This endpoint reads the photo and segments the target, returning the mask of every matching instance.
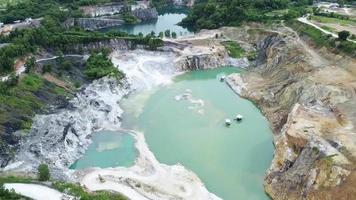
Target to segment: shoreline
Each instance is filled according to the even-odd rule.
[[[138,132],[131,130],[121,129],[117,131],[129,133],[136,139],[135,147],[139,153],[134,166],[128,168],[124,167],[100,168],[90,168],[83,170],[79,170],[73,174],[79,179],[81,184],[86,188],[92,191],[103,190],[112,190],[123,194],[131,199],[145,200],[148,199],[157,199],[162,200],[172,198],[194,199],[201,200],[214,199],[219,200],[220,198],[209,192],[199,178],[191,171],[179,164],[177,165],[168,165],[158,162],[154,155],[149,149],[145,140],[143,133]]]
[[[187,199],[221,199],[209,192],[197,176],[192,172],[180,165],[169,166],[158,162],[153,154],[149,150],[141,133],[135,133],[136,142],[135,145],[141,153],[136,161],[134,167],[126,168],[115,168],[76,170],[72,170],[65,167],[65,163],[69,161],[71,163],[84,153],[89,144],[91,143],[90,132],[86,131],[84,135],[71,129],[85,125],[86,121],[82,121],[79,116],[74,118],[78,114],[77,109],[84,113],[89,113],[94,111],[103,116],[104,123],[97,122],[88,126],[96,129],[96,131],[104,129],[111,130],[119,130],[121,124],[116,118],[121,116],[122,110],[116,103],[139,88],[137,83],[127,80],[129,82],[113,90],[112,85],[109,79],[104,78],[96,81],[88,86],[74,99],[70,101],[77,105],[75,110],[71,111],[64,110],[49,116],[36,116],[34,125],[33,137],[39,137],[38,135],[46,134],[46,130],[36,131],[43,125],[45,125],[49,131],[59,130],[67,125],[56,127],[51,127],[56,120],[66,118],[73,121],[67,123],[72,124],[66,137],[69,136],[77,147],[71,150],[64,150],[59,143],[57,148],[53,148],[47,152],[40,153],[44,157],[36,158],[29,149],[32,145],[34,141],[28,138],[22,144],[28,146],[28,148],[21,148],[19,153],[16,157],[17,162],[13,162],[6,167],[4,171],[21,172],[34,172],[36,163],[48,159],[55,161],[50,167],[55,178],[64,179],[71,181],[75,181],[79,179],[90,190],[95,190],[101,187],[98,183],[96,179],[99,173],[104,177],[114,174],[111,184],[107,184],[106,189],[111,190],[120,190],[125,195],[137,198],[148,199],[145,197],[150,196],[155,199],[164,199],[172,197]],[[190,51],[193,55],[174,49],[172,54],[168,51],[158,52],[149,52],[154,55],[157,53],[165,56],[167,53],[172,55],[172,57],[174,73],[168,72],[170,79],[193,68],[214,68],[227,62],[226,56],[227,52],[220,54],[224,49],[219,49],[212,51],[205,47],[192,45]],[[56,155],[53,151],[54,150],[59,152],[63,150],[69,153],[68,155],[59,159],[55,159]],[[105,91],[110,91],[119,96],[110,100],[106,98]],[[120,176],[121,173],[126,173],[126,179],[118,183],[116,179]],[[194,61],[190,61],[194,56],[203,62],[196,66]],[[146,52],[142,50],[135,50],[133,51],[125,51],[124,54],[135,54],[135,52],[140,51],[144,54]],[[86,138],[85,141],[76,139],[78,133],[81,138]],[[101,91],[102,95],[99,99],[96,97],[98,92]],[[163,78],[162,81],[154,84],[158,85],[166,82]],[[36,145],[41,145],[45,143],[39,140]],[[139,188],[133,189],[136,184],[142,185]],[[157,192],[150,192],[151,188],[156,188]],[[116,91],[117,89],[126,91],[124,93]],[[93,119],[88,118],[88,122],[96,119],[94,116]],[[46,125],[49,121],[52,125],[50,127]],[[70,155],[72,150],[78,152]],[[115,65],[115,54],[112,59]],[[94,88],[104,88],[108,88],[104,90]],[[112,110],[115,104],[117,109]],[[40,137],[40,140],[47,140],[44,138]],[[161,62],[156,56],[157,62]],[[98,103],[93,104],[93,100]],[[93,116],[98,114],[89,114]],[[32,141],[27,144],[26,141]],[[113,54],[121,52],[117,51]],[[111,110],[107,110],[111,106]]]

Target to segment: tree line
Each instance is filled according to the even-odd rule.
[[[118,31],[102,32],[88,32],[76,27],[74,27],[69,30],[61,27],[61,20],[52,16],[46,16],[42,21],[42,26],[37,28],[18,30],[13,31],[9,36],[4,36],[0,37],[0,42],[9,43],[11,44],[0,49],[0,74],[9,73],[12,69],[16,58],[29,54],[35,54],[38,49],[42,48],[54,50],[55,52],[60,51],[65,52],[70,51],[74,44],[87,44],[93,42],[103,41],[113,39],[121,39],[130,41],[133,48],[137,45],[142,45],[147,46],[148,49],[154,50],[163,45],[163,41],[159,38],[150,34],[144,37],[133,35]]]
[[[312,4],[313,0],[201,0],[196,4],[188,15],[180,24],[184,26],[193,28],[197,30],[205,28],[206,29],[214,29],[223,26],[237,26],[246,21],[266,22],[266,21],[275,19],[277,17],[265,15],[269,12],[276,10],[290,9],[281,17],[286,19],[295,17],[299,15],[305,14],[305,7]]]

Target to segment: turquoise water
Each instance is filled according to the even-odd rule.
[[[92,142],[82,158],[78,160],[72,165],[69,167],[72,169],[81,169],[91,167],[99,167],[104,168],[109,167],[120,166],[129,167],[133,165],[137,155],[136,151],[134,146],[135,142],[134,138],[129,134],[110,131],[101,131],[92,135]]]
[[[182,10],[182,12],[177,12],[173,13],[167,10],[167,11],[160,14],[159,15],[157,20],[152,20],[145,22],[129,25],[131,24],[124,25],[117,27],[106,29],[104,30],[117,30],[129,33],[130,34],[139,34],[140,32],[144,35],[150,34],[153,30],[158,36],[159,32],[163,32],[167,30],[173,31],[177,33],[177,36],[183,36],[190,35],[194,34],[191,32],[187,29],[177,25],[182,19],[186,17],[186,13],[185,15]]]
[[[250,102],[237,96],[224,82],[220,82],[219,77],[235,72],[239,72],[238,68],[226,67],[219,69],[189,72],[177,77],[172,84],[144,94],[140,94],[127,100],[123,105],[125,112],[123,124],[126,128],[134,129],[144,132],[149,147],[161,163],[174,164],[180,163],[197,174],[211,192],[226,200],[258,200],[269,199],[265,194],[263,188],[263,181],[265,173],[271,162],[273,153],[272,134],[267,121],[256,107]],[[224,122],[227,117],[231,119],[238,113],[244,116],[242,122],[233,121],[230,127],[225,127]],[[193,98],[177,100],[185,93]]]

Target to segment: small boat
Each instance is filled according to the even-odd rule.
[[[235,118],[236,121],[241,121],[243,118],[244,117],[240,114],[237,114]]]
[[[225,124],[226,126],[230,126],[231,124],[231,120],[229,119],[225,119]]]
[[[220,79],[221,83],[222,82],[224,81],[226,77],[225,76],[221,76]]]

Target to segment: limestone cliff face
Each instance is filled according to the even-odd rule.
[[[356,59],[333,54],[324,49],[316,50],[290,29],[283,27],[272,27],[274,31],[258,34],[259,29],[249,30],[244,33],[250,35],[242,40],[251,39],[258,52],[255,68],[243,75],[237,74],[231,75],[227,80],[229,85],[239,94],[254,101],[268,118],[275,133],[274,137],[275,153],[274,158],[265,178],[265,191],[274,199],[352,199],[356,194],[353,188],[355,184],[356,132],[355,128],[356,124],[356,72],[351,70],[356,68]],[[247,30],[238,30],[242,32]]]
[[[171,0],[172,3],[177,6],[183,6],[192,7],[194,5],[195,1],[196,0]]]
[[[64,27],[67,28],[77,25],[85,30],[89,30],[89,31],[101,29],[110,27],[119,26],[125,23],[124,22],[124,21],[119,19],[115,19],[97,18],[73,18],[66,20],[63,24]]]
[[[229,63],[227,59],[228,58],[228,54],[222,46],[217,46],[213,49],[208,47],[201,46],[197,46],[193,48],[187,48],[182,51],[180,56],[176,61],[176,65],[178,69],[182,71],[193,70],[199,70],[219,67],[223,65],[228,65]]]
[[[133,10],[132,13],[134,16],[143,21],[151,20],[153,19],[157,19],[158,17],[158,13],[156,9],[154,8],[140,8]]]
[[[106,15],[111,15],[115,14],[120,13],[125,9],[125,5],[122,3],[109,3],[111,4],[107,4],[98,6],[85,6],[81,7],[81,9],[84,13],[84,14],[88,15],[92,17],[96,17]]]
[[[68,51],[72,53],[90,53],[92,49],[93,50],[96,49],[109,48],[115,50],[126,50],[138,48],[145,48],[142,46],[138,46],[133,44],[131,41],[122,39],[109,39],[111,40],[92,42],[84,44],[73,44],[72,46],[68,46]]]
[[[95,30],[109,27],[118,26],[124,24],[124,20],[107,17],[118,14],[121,14],[125,12],[129,12],[141,21],[145,21],[159,18],[158,17],[158,11],[154,8],[150,8],[148,2],[139,2],[137,5],[129,6],[122,3],[111,3],[102,5],[94,6],[84,6],[80,9],[87,15],[92,18],[87,18],[71,19],[64,23],[64,27],[70,27],[76,25],[81,27],[87,30]]]

